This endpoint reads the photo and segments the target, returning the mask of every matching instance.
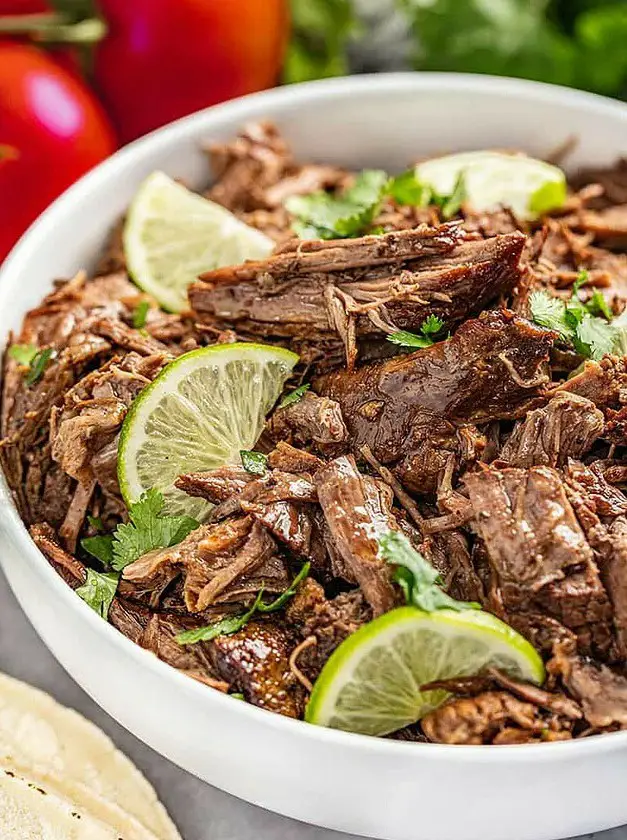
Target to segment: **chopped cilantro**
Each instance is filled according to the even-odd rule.
[[[606,299],[599,289],[594,289],[591,298],[587,303],[587,307],[590,314],[595,315],[599,315],[605,317],[608,321],[612,320],[613,316],[612,312]]]
[[[438,317],[432,314],[427,317],[420,328],[420,335],[405,331],[399,331],[387,336],[387,340],[398,345],[406,347],[424,348],[431,346],[434,342],[432,337],[441,331],[444,326],[444,322]]]
[[[301,238],[310,239],[321,239],[348,238],[361,235],[371,224],[379,208],[388,180],[386,173],[380,170],[364,170],[357,177],[353,186],[340,195],[336,196],[324,191],[318,191],[307,195],[291,196],[285,203],[285,207],[295,218],[292,227]]]
[[[466,197],[465,175],[462,170],[457,177],[452,192],[449,196],[438,196],[434,194],[432,201],[437,204],[440,208],[442,216],[445,220],[449,220],[459,212]]]
[[[231,635],[244,627],[256,612],[269,613],[280,610],[295,593],[299,584],[308,574],[310,567],[310,563],[306,561],[288,588],[273,601],[265,605],[262,600],[264,589],[260,589],[252,606],[244,613],[238,616],[229,616],[213,624],[181,633],[176,636],[176,641],[181,645],[197,643],[203,641],[208,641],[222,635]]]
[[[113,535],[113,556],[110,565],[117,570],[121,570],[152,549],[170,547],[180,542],[193,530],[199,527],[199,523],[194,519],[185,515],[160,515],[164,505],[163,495],[155,488],[144,492],[138,501],[130,506],[129,513],[130,522],[118,525]]]
[[[83,538],[80,543],[82,548],[93,557],[100,561],[106,567],[111,566],[113,561],[113,550],[114,536],[111,534],[107,535],[100,535]]]
[[[95,517],[91,515],[88,515],[87,518],[89,524],[92,528],[98,532],[104,532],[105,528],[103,521],[101,517]]]
[[[388,194],[400,205],[421,207],[429,204],[432,196],[432,189],[418,180],[415,169],[413,168],[395,177],[391,178],[388,184],[387,189]]]
[[[134,328],[141,329],[145,327],[148,312],[150,308],[150,303],[146,300],[142,300],[135,308],[132,315],[132,321]]]
[[[37,352],[30,362],[30,369],[24,380],[25,384],[29,387],[37,382],[43,374],[50,360],[57,354],[52,348],[47,348]]]
[[[278,406],[280,408],[284,408],[301,400],[305,393],[310,389],[311,385],[307,383],[298,387],[282,398]]]
[[[30,344],[16,344],[9,347],[8,352],[9,356],[21,365],[29,366],[38,352],[37,346]]]
[[[407,604],[415,606],[427,612],[431,612],[441,609],[450,609],[458,611],[470,609],[481,609],[477,603],[458,601],[447,594],[442,588],[442,582],[439,572],[415,549],[404,535],[396,531],[389,531],[379,538],[379,553],[382,558],[396,567],[394,575],[396,581],[402,589]]]
[[[537,291],[531,294],[530,303],[532,319],[537,323],[559,333],[562,339],[572,344],[579,353],[587,358],[599,360],[607,353],[617,352],[622,340],[621,324],[616,318],[611,322],[591,314],[591,303],[585,304],[578,299],[576,285],[571,299],[567,302],[550,295],[544,291]]]
[[[242,464],[245,470],[250,473],[256,475],[264,475],[267,470],[267,456],[264,454],[259,452],[246,450],[241,450],[240,455]]]
[[[103,618],[107,619],[109,610],[117,589],[119,578],[119,574],[113,573],[101,573],[88,568],[86,580],[84,584],[76,589],[76,593],[83,600],[96,612]]]

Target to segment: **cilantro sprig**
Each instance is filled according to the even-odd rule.
[[[382,203],[386,197],[392,197],[399,205],[424,206],[431,204],[438,206],[444,219],[450,219],[458,212],[466,196],[465,182],[463,171],[459,176],[450,195],[440,195],[429,186],[420,182],[414,168],[392,178],[380,170],[363,170],[356,178],[354,185],[337,196],[323,190],[304,195],[292,196],[286,200],[285,207],[294,217],[292,227],[301,238],[325,240],[360,236],[369,231]]]
[[[101,573],[88,568],[86,582],[75,590],[76,594],[90,606],[99,615],[106,620],[108,616],[109,610],[117,589],[120,575],[116,573],[109,572]]]
[[[240,450],[240,456],[242,465],[246,471],[254,475],[263,475],[266,473],[268,460],[267,456],[263,453],[249,450]]]
[[[626,343],[625,333],[627,326],[621,319],[612,317],[609,307],[599,290],[594,291],[589,301],[585,303],[580,300],[578,294],[580,288],[588,279],[587,271],[581,271],[574,285],[571,297],[568,301],[564,301],[547,293],[543,290],[533,292],[530,297],[531,316],[535,323],[557,332],[564,341],[571,344],[581,356],[595,360],[599,360],[608,353],[621,352]]]
[[[262,599],[264,591],[263,586],[259,591],[252,605],[245,613],[235,616],[229,616],[213,624],[180,633],[176,637],[176,641],[182,645],[194,644],[203,641],[208,641],[222,635],[230,635],[242,629],[256,613],[265,614],[275,612],[283,607],[296,592],[298,585],[309,574],[310,562],[305,562],[299,572],[288,587],[270,603],[265,604]]]
[[[415,549],[404,535],[396,531],[388,531],[379,538],[379,553],[382,558],[395,567],[394,578],[401,588],[407,604],[415,606],[427,612],[445,609],[460,611],[471,609],[481,609],[478,603],[458,601],[447,594],[442,588],[442,579],[437,570]]]
[[[283,397],[279,403],[277,408],[284,408],[300,401],[306,393],[311,387],[310,383],[305,383],[295,389]]]
[[[434,336],[441,332],[444,326],[444,322],[437,316],[430,314],[420,327],[420,334],[416,334],[408,331],[398,331],[387,336],[387,340],[393,343],[404,347],[423,348],[431,346],[434,342]]]
[[[165,501],[162,493],[155,489],[151,489],[142,494],[137,502],[132,504],[129,509],[129,523],[119,524],[112,535],[99,535],[81,540],[82,548],[105,565],[119,571],[151,550],[170,547],[179,543],[193,530],[201,524],[191,517],[184,515],[175,516],[162,514]]]

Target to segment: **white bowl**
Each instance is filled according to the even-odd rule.
[[[576,835],[627,823],[627,732],[538,746],[452,747],[381,740],[321,729],[260,710],[211,690],[175,671],[125,638],[101,619],[68,588],[32,543],[3,481],[0,490],[1,563],[12,588],[42,639],[70,674],[109,714],[159,752],[206,781],[258,805],[310,823],[354,833],[393,840],[535,840]],[[302,159],[397,170],[422,153],[491,147],[516,147],[541,156],[574,134],[581,140],[571,160],[572,165],[609,163],[627,151],[627,106],[567,89],[505,79],[449,74],[396,74],[326,81],[258,94],[198,113],[129,146],[96,169],[66,193],[32,226],[0,271],[0,339],[4,345],[9,330],[18,327],[25,312],[38,303],[56,277],[67,277],[92,262],[108,230],[125,208],[140,181],[156,167],[200,185],[207,176],[207,164],[199,149],[202,142],[231,137],[246,120],[267,117],[275,119]]]

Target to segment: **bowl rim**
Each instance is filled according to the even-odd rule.
[[[148,152],[175,146],[178,139],[185,139],[191,127],[204,124],[208,133],[228,123],[248,120],[250,110],[262,105],[270,112],[297,100],[312,102],[340,97],[362,89],[393,94],[405,91],[434,91],[450,88],[475,93],[506,93],[513,97],[578,106],[590,113],[609,114],[627,123],[627,105],[596,94],[534,81],[476,74],[395,72],[328,79],[287,86],[252,94],[196,112],[160,128],[126,146],[87,173],[52,203],[29,227],[0,267],[0,308],[12,305],[11,289],[28,266],[31,254],[53,232],[59,218],[72,214],[72,205],[88,192],[97,191],[120,169],[131,168]],[[412,750],[418,760],[426,755],[431,761],[508,762],[563,761],[565,752],[575,757],[615,752],[627,746],[627,731],[600,734],[581,739],[541,744],[500,745],[496,750],[493,745],[452,745],[396,741],[320,727],[239,701],[237,714],[249,716],[250,723],[274,729],[285,735],[348,750],[389,757]],[[118,646],[123,654],[130,657],[141,667],[150,669],[156,678],[172,680],[193,702],[206,704],[207,708],[234,710],[232,698],[218,691],[211,691],[134,643],[108,622],[101,619],[57,574],[33,541],[15,506],[4,476],[0,471],[0,532],[11,533],[18,548],[36,573],[41,575],[67,609],[77,610],[96,633],[103,633],[111,646]]]

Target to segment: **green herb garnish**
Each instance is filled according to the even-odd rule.
[[[9,356],[16,361],[19,365],[29,366],[38,352],[38,350],[36,346],[32,344],[16,344],[9,347],[8,352]]]
[[[463,171],[458,175],[454,185],[452,193],[448,196],[440,196],[434,193],[432,197],[431,201],[439,206],[443,219],[449,220],[459,212],[466,197],[465,176]]]
[[[112,566],[113,562],[113,550],[114,536],[111,534],[107,535],[98,535],[81,539],[80,543],[82,548],[93,557],[101,562],[106,567]]]
[[[244,627],[255,613],[271,613],[281,609],[296,592],[298,585],[309,573],[310,563],[306,561],[288,588],[273,601],[267,604],[263,603],[262,599],[264,590],[260,589],[252,606],[244,613],[238,616],[229,616],[213,624],[181,633],[176,636],[176,641],[181,645],[197,643],[203,641],[208,641],[222,635],[231,635]]]
[[[415,606],[427,612],[431,612],[441,609],[447,609],[459,611],[470,609],[481,609],[478,603],[459,601],[449,596],[442,588],[443,583],[440,575],[434,567],[415,549],[404,535],[396,531],[389,531],[379,538],[379,555],[395,567],[394,578],[403,591],[407,604]]]
[[[199,527],[200,523],[191,517],[184,515],[160,515],[164,505],[164,497],[157,489],[151,489],[143,493],[138,502],[132,504],[129,509],[130,522],[118,525],[113,535],[111,566],[117,570],[121,570],[149,551],[159,548],[165,548],[178,544],[192,531]]]
[[[266,455],[259,452],[247,450],[241,450],[240,453],[241,462],[245,470],[250,473],[256,475],[264,475],[267,470],[267,465],[268,459]]]
[[[282,398],[278,405],[278,408],[284,408],[301,400],[305,393],[310,389],[311,385],[307,383],[298,387]]]
[[[99,615],[106,620],[107,619],[110,607],[116,592],[119,580],[119,574],[113,573],[101,573],[88,568],[86,571],[87,575],[85,583],[75,590],[76,594],[90,606]]]
[[[441,319],[434,315],[429,315],[420,328],[420,334],[416,334],[406,331],[399,331],[387,336],[387,340],[400,346],[418,348],[425,348],[431,346],[434,342],[433,336],[440,332],[444,328],[444,323]]]
[[[132,321],[134,328],[141,329],[145,327],[148,311],[149,313],[150,306],[149,302],[143,299],[135,308],[132,315]]]

